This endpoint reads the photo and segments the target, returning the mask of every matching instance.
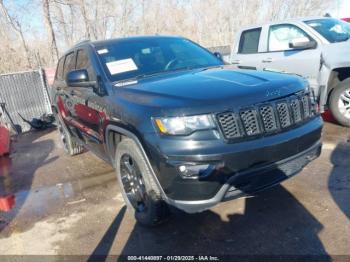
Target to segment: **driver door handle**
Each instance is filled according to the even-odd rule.
[[[273,59],[271,58],[266,58],[261,61],[264,63],[269,63],[273,62]]]

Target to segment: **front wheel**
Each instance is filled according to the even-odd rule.
[[[350,79],[346,79],[348,80],[343,81],[336,86],[333,91],[330,97],[330,109],[336,121],[340,124],[344,126],[350,127]]]
[[[153,226],[162,222],[169,216],[169,212],[167,204],[162,200],[160,191],[143,156],[135,142],[132,140],[127,138],[124,139],[118,144],[116,152],[116,169],[118,181],[125,202],[130,210],[133,212],[136,219],[140,224],[148,226]]]

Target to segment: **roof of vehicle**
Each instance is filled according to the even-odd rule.
[[[287,19],[283,20],[279,20],[268,22],[266,23],[249,26],[243,29],[243,30],[260,27],[268,25],[278,24],[283,23],[298,23],[303,22],[308,20],[323,19],[335,19],[332,17],[316,16],[312,16],[310,17],[304,17]]]
[[[83,40],[77,43],[72,47],[65,51],[61,57],[66,55],[71,52],[75,49],[79,47],[83,47],[84,46],[89,45],[93,47],[108,45],[108,44],[118,42],[138,41],[139,41],[147,39],[151,39],[180,38],[184,38],[180,36],[156,35],[148,35],[146,36],[132,36],[120,38],[112,38],[110,39],[93,41],[89,40]]]
[[[104,40],[92,41],[87,40],[79,43],[74,46],[75,47],[88,43],[94,47],[99,46],[107,45],[111,43],[120,42],[138,41],[150,39],[156,39],[175,38],[183,38],[179,36],[175,36],[157,35],[149,35],[147,36],[132,36],[120,38],[113,38]]]

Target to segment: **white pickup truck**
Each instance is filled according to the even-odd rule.
[[[231,54],[230,63],[234,64],[237,68],[245,69],[279,71],[280,72],[297,74],[306,78],[317,96],[321,112],[330,109],[334,117],[340,124],[350,127],[350,24],[346,22],[333,18],[319,17],[308,17],[310,18],[297,19],[271,23],[247,28],[244,29],[238,34],[234,48]]]

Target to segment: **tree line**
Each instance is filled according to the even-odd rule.
[[[154,34],[179,35],[189,38],[206,47],[226,45],[232,45],[235,39],[235,35],[240,28],[265,22],[295,17],[325,14],[332,6],[332,1],[326,0],[97,0],[28,0],[22,1],[0,0],[0,73],[21,71],[41,67],[54,67],[60,55],[75,43],[86,39],[97,40],[134,35],[150,35]]]

